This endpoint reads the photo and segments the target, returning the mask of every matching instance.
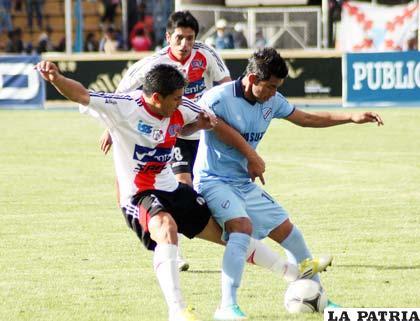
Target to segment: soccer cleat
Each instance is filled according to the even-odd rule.
[[[326,309],[332,309],[341,308],[343,307],[339,305],[328,299],[327,304],[325,308]]]
[[[332,256],[326,255],[318,258],[308,259],[306,259],[299,264],[299,268],[300,274],[299,278],[302,279],[312,278],[315,274],[322,272],[326,270],[328,266],[331,266],[333,258]]]
[[[170,315],[169,320],[170,321],[202,321],[195,315],[194,310],[195,310],[193,307],[189,306],[183,310],[177,312]]]
[[[214,314],[214,320],[224,321],[237,320],[245,320],[248,318],[247,317],[244,312],[241,311],[240,307],[236,304],[226,307],[217,309]]]
[[[178,268],[180,272],[185,271],[187,271],[189,268],[189,263],[185,261],[182,257],[178,257],[177,260],[177,262]]]

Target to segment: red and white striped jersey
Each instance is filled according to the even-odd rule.
[[[174,66],[180,70],[188,79],[188,84],[184,92],[184,96],[194,101],[198,101],[205,91],[213,87],[215,83],[220,82],[223,78],[230,77],[229,71],[223,61],[214,49],[201,42],[195,42],[192,49],[191,55],[184,61],[177,60],[172,54],[169,46],[164,48],[158,52],[137,62],[130,67],[125,74],[118,87],[116,92],[121,93],[129,92],[140,88],[144,82],[145,76],[152,67],[158,64],[169,64]],[[183,139],[199,139],[199,132],[187,137],[182,136]]]
[[[144,100],[141,89],[127,94],[109,94],[90,92],[90,101],[88,106],[80,106],[80,112],[88,114],[100,120],[110,131],[113,141],[113,155],[115,168],[120,190],[120,206],[125,207],[129,206],[131,197],[140,192],[146,190],[157,189],[167,191],[173,191],[179,186],[169,164],[171,159],[177,135],[183,126],[196,120],[198,114],[202,108],[184,97],[182,103],[171,117],[163,117],[153,112]]]

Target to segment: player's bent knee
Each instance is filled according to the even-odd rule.
[[[253,234],[252,233],[252,223],[248,217],[239,217],[241,218],[236,218],[225,222],[225,228],[226,232],[231,233],[243,233],[249,235]]]
[[[178,239],[177,234],[178,230],[177,225],[175,221],[169,213],[162,212],[157,215],[153,216],[150,220],[148,224],[148,228],[150,233],[151,238],[158,244],[164,243],[169,244],[177,244]]]

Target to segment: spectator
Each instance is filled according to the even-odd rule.
[[[24,44],[22,38],[22,32],[21,28],[18,27],[8,33],[8,37],[9,39],[6,45],[5,51],[8,53],[23,53],[25,49]]]
[[[135,36],[131,41],[131,46],[133,50],[137,52],[144,51],[148,51],[151,49],[152,43],[151,39],[146,34],[144,29],[138,29]]]
[[[107,21],[110,25],[114,25],[115,18],[118,5],[119,5],[119,0],[102,0],[103,10],[103,14],[101,18],[101,23],[103,24]]]
[[[142,29],[151,41],[151,47],[153,47],[154,41],[153,19],[153,17],[151,16],[145,16],[144,20],[139,20],[134,26],[131,30],[130,33],[128,43],[131,45],[133,39],[136,35],[137,34],[137,30]]]
[[[244,24],[240,23],[236,23],[234,27],[233,39],[234,41],[234,48],[248,48],[248,45],[247,40],[243,32],[244,30]]]
[[[99,45],[95,35],[93,32],[89,32],[86,37],[84,44],[84,51],[87,52],[94,52],[98,51],[99,47]]]
[[[119,47],[119,43],[117,39],[117,35],[116,31],[114,27],[110,26],[106,30],[103,37],[102,38],[99,45],[99,51],[101,51],[107,53],[114,53],[118,51]]]
[[[53,31],[51,27],[49,26],[47,26],[44,32],[40,34],[39,39],[38,45],[36,50],[38,54],[40,54],[44,52],[53,51],[55,51],[55,48],[51,40],[51,36]]]
[[[11,16],[11,9],[12,5],[11,0],[0,0],[0,34],[5,30],[10,33],[13,29],[12,21]]]
[[[266,47],[267,43],[266,39],[264,38],[262,30],[258,30],[256,33],[255,42],[254,47],[257,49],[262,49],[262,48]]]
[[[33,29],[33,14],[35,13],[37,19],[37,23],[39,30],[42,30],[43,21],[42,10],[42,6],[44,2],[44,0],[26,0],[27,19],[28,27],[31,31],[32,33]]]
[[[234,44],[233,37],[231,33],[226,33],[226,29],[227,23],[225,19],[221,19],[216,22],[216,30],[215,47],[217,49],[232,49],[234,48]]]

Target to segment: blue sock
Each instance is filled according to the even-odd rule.
[[[286,239],[279,244],[285,249],[287,257],[289,262],[294,264],[299,263],[308,258],[313,258],[306,244],[303,236],[301,232],[297,227],[298,226],[294,226],[291,232]],[[311,278],[315,281],[320,283],[320,279],[317,273]]]
[[[239,288],[246,259],[246,255],[250,241],[250,236],[243,233],[231,233],[224,252],[222,267],[222,294],[221,307],[226,307],[230,305],[237,304],[237,289]]]

